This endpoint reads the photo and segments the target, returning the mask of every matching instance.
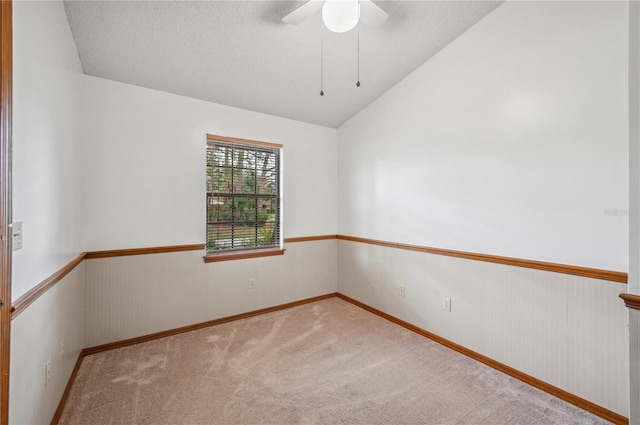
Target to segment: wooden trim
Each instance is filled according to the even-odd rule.
[[[428,253],[515,266],[581,276],[623,283],[627,282],[627,273],[535,261],[496,256],[397,243],[343,235],[319,235],[317,236],[308,236],[285,238],[284,243],[292,243],[336,239]],[[18,299],[11,308],[12,319],[18,316],[29,305],[50,288],[63,278],[84,259],[92,259],[125,256],[201,250],[205,249],[205,244],[192,244],[188,245],[179,245],[99,251],[94,251],[81,254],[64,267],[42,282]],[[213,262],[281,255],[285,253],[285,249],[259,250],[240,251],[231,253],[211,254],[204,257],[205,263]],[[640,301],[636,300],[636,296],[629,294],[620,294],[629,308],[640,308]]]
[[[484,364],[561,399],[582,409],[586,410],[615,424],[622,424],[626,425],[629,423],[627,418],[596,404],[575,395],[515,369],[446,339],[372,307],[340,293],[338,293],[338,297],[363,309],[379,316],[438,343]]]
[[[331,293],[314,297],[288,303],[221,318],[173,329],[168,330],[133,338],[100,345],[83,349],[85,356],[113,349],[120,348],[132,345],[196,330],[225,323],[269,313],[294,307],[319,301],[338,296],[338,293]]]
[[[328,235],[305,236],[285,238],[283,243],[292,243],[336,239],[427,253],[507,265],[586,277],[622,283],[628,283],[628,273],[576,266],[499,256],[414,245],[391,242],[345,235]],[[197,250],[205,250],[205,244],[193,244],[189,245],[180,245],[97,251],[87,252],[85,258],[90,259],[161,253]],[[272,254],[258,255],[248,254],[262,250],[243,251],[244,255],[240,253],[210,254],[205,257],[205,262],[212,262],[246,258],[250,258],[273,255],[282,255],[281,251]],[[230,258],[224,258],[227,254]]]
[[[284,239],[284,243],[295,243],[300,242],[317,241],[322,240],[337,239],[338,235],[321,235],[317,236],[306,236],[298,237],[286,238]]]
[[[622,293],[618,296],[623,299],[626,307],[634,309],[639,309],[640,311],[640,295],[631,294],[627,293]]]
[[[254,258],[283,255],[286,249],[275,248],[277,249],[266,249],[250,250],[229,252],[217,253],[210,253],[203,257],[205,263],[217,262],[234,260]]]
[[[113,250],[95,251],[82,253],[69,263],[16,300],[10,308],[11,319],[15,318],[49,289],[57,283],[75,268],[81,262],[85,259],[93,259],[137,255],[178,252],[198,250],[205,250],[205,244],[192,244],[190,245],[180,245],[140,248]],[[220,254],[210,254],[204,258],[206,263],[210,262],[225,261],[239,259],[283,255],[285,251],[284,249],[275,249],[271,250],[254,250]],[[294,238],[293,242],[297,242],[336,238],[334,235]]]
[[[207,134],[207,140],[216,140],[229,142],[234,143],[238,143],[258,145],[271,147],[276,148],[281,148],[284,146],[281,144],[267,142],[257,141],[245,139],[235,138],[215,135]]]
[[[51,421],[51,425],[57,425],[62,415],[63,411],[80,368],[85,354],[85,349],[80,352],[74,368],[66,386],[64,392],[60,401],[53,417]]]
[[[204,244],[191,244],[189,245],[182,245],[164,246],[140,248],[96,251],[87,252],[85,258],[88,259],[92,259],[113,257],[152,254],[199,250],[204,250],[205,246]]]
[[[85,253],[81,253],[69,263],[23,295],[14,302],[11,309],[12,314],[11,319],[14,319],[30,305],[73,270],[82,262],[85,257]]]
[[[85,259],[92,259],[125,256],[175,252],[198,250],[205,250],[205,244],[191,244],[189,245],[179,245],[152,247],[111,250],[91,251],[86,253]],[[319,236],[307,236],[288,238],[283,239],[285,243],[290,243],[321,240],[330,239],[334,239],[338,237],[338,235],[321,235]],[[216,255],[223,255],[221,254],[213,254]]]
[[[0,425],[7,425],[9,421],[10,352],[11,330],[11,291],[12,235],[7,225],[12,222],[11,193],[11,174],[12,162],[11,155],[12,133],[12,77],[13,69],[12,32],[12,0],[0,1],[0,228],[0,232],[4,238],[0,243],[0,298],[4,303],[0,310]]]
[[[394,248],[455,257],[472,260],[540,270],[586,277],[622,283],[627,283],[628,279],[628,274],[623,272],[612,271],[576,266],[513,258],[444,249],[390,242],[364,238],[342,235],[336,237],[341,240],[351,241]]]

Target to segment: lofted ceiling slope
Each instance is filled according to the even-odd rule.
[[[295,1],[65,1],[65,8],[85,74],[277,116],[336,128],[369,104],[498,6],[501,1],[375,1],[391,17],[381,26],[374,29],[360,26],[360,75],[361,87],[357,88],[357,30],[339,34],[324,30],[324,97],[320,96],[321,17],[319,12],[296,27],[282,23],[281,18],[304,2]]]

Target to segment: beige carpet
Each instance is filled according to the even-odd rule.
[[[62,416],[60,424],[441,424],[599,424],[608,422],[337,298],[323,301],[85,357]]]

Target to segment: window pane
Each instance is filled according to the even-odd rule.
[[[275,221],[269,221],[258,227],[258,234],[257,245],[264,246],[268,246],[277,244],[277,240],[278,234]]]
[[[256,198],[239,197],[235,197],[233,201],[234,211],[234,221],[240,224],[251,223],[255,223],[256,219]]]
[[[233,221],[233,206],[230,198],[226,197],[208,196],[208,222],[229,222]]]
[[[274,147],[234,143],[209,139],[207,145],[207,170],[206,174],[207,200],[207,251],[233,250],[260,247],[278,246],[280,242],[280,227],[279,196],[280,178],[279,161],[280,149]]]
[[[277,198],[257,198],[257,220],[259,224],[263,224],[268,221],[275,222],[276,218],[276,212]]]
[[[217,224],[213,225],[207,225],[207,251],[219,250],[232,249],[232,224],[220,225]]]
[[[255,226],[236,226],[234,230],[234,248],[240,248],[244,247],[248,248],[256,246],[255,241]]]
[[[241,171],[243,172],[238,176],[238,183],[240,188],[239,192],[246,194],[256,194],[256,179],[255,170],[251,169],[246,169]]]

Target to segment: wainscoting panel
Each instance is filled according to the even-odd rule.
[[[18,316],[12,321],[11,344],[10,397],[10,424],[44,424],[50,422],[61,398],[80,352],[84,347],[83,337],[84,289],[84,263],[80,263],[74,269],[31,304]],[[45,364],[51,359],[51,381],[45,387]],[[64,348],[60,343],[64,338]]]
[[[629,339],[627,311],[617,294],[626,290],[626,284],[551,272],[410,251],[363,243],[340,240],[338,244],[338,288],[339,292],[516,369],[627,417],[629,413],[628,344]],[[442,297],[451,298],[451,312],[442,309]],[[405,285],[406,297],[399,296],[399,285]]]
[[[281,256],[246,259],[211,263],[203,263],[203,251],[189,251],[91,259],[85,260],[86,273],[85,346],[89,347],[157,332],[317,296],[337,292],[337,239],[285,243],[286,253]],[[255,278],[255,289],[249,289],[248,281]]]

